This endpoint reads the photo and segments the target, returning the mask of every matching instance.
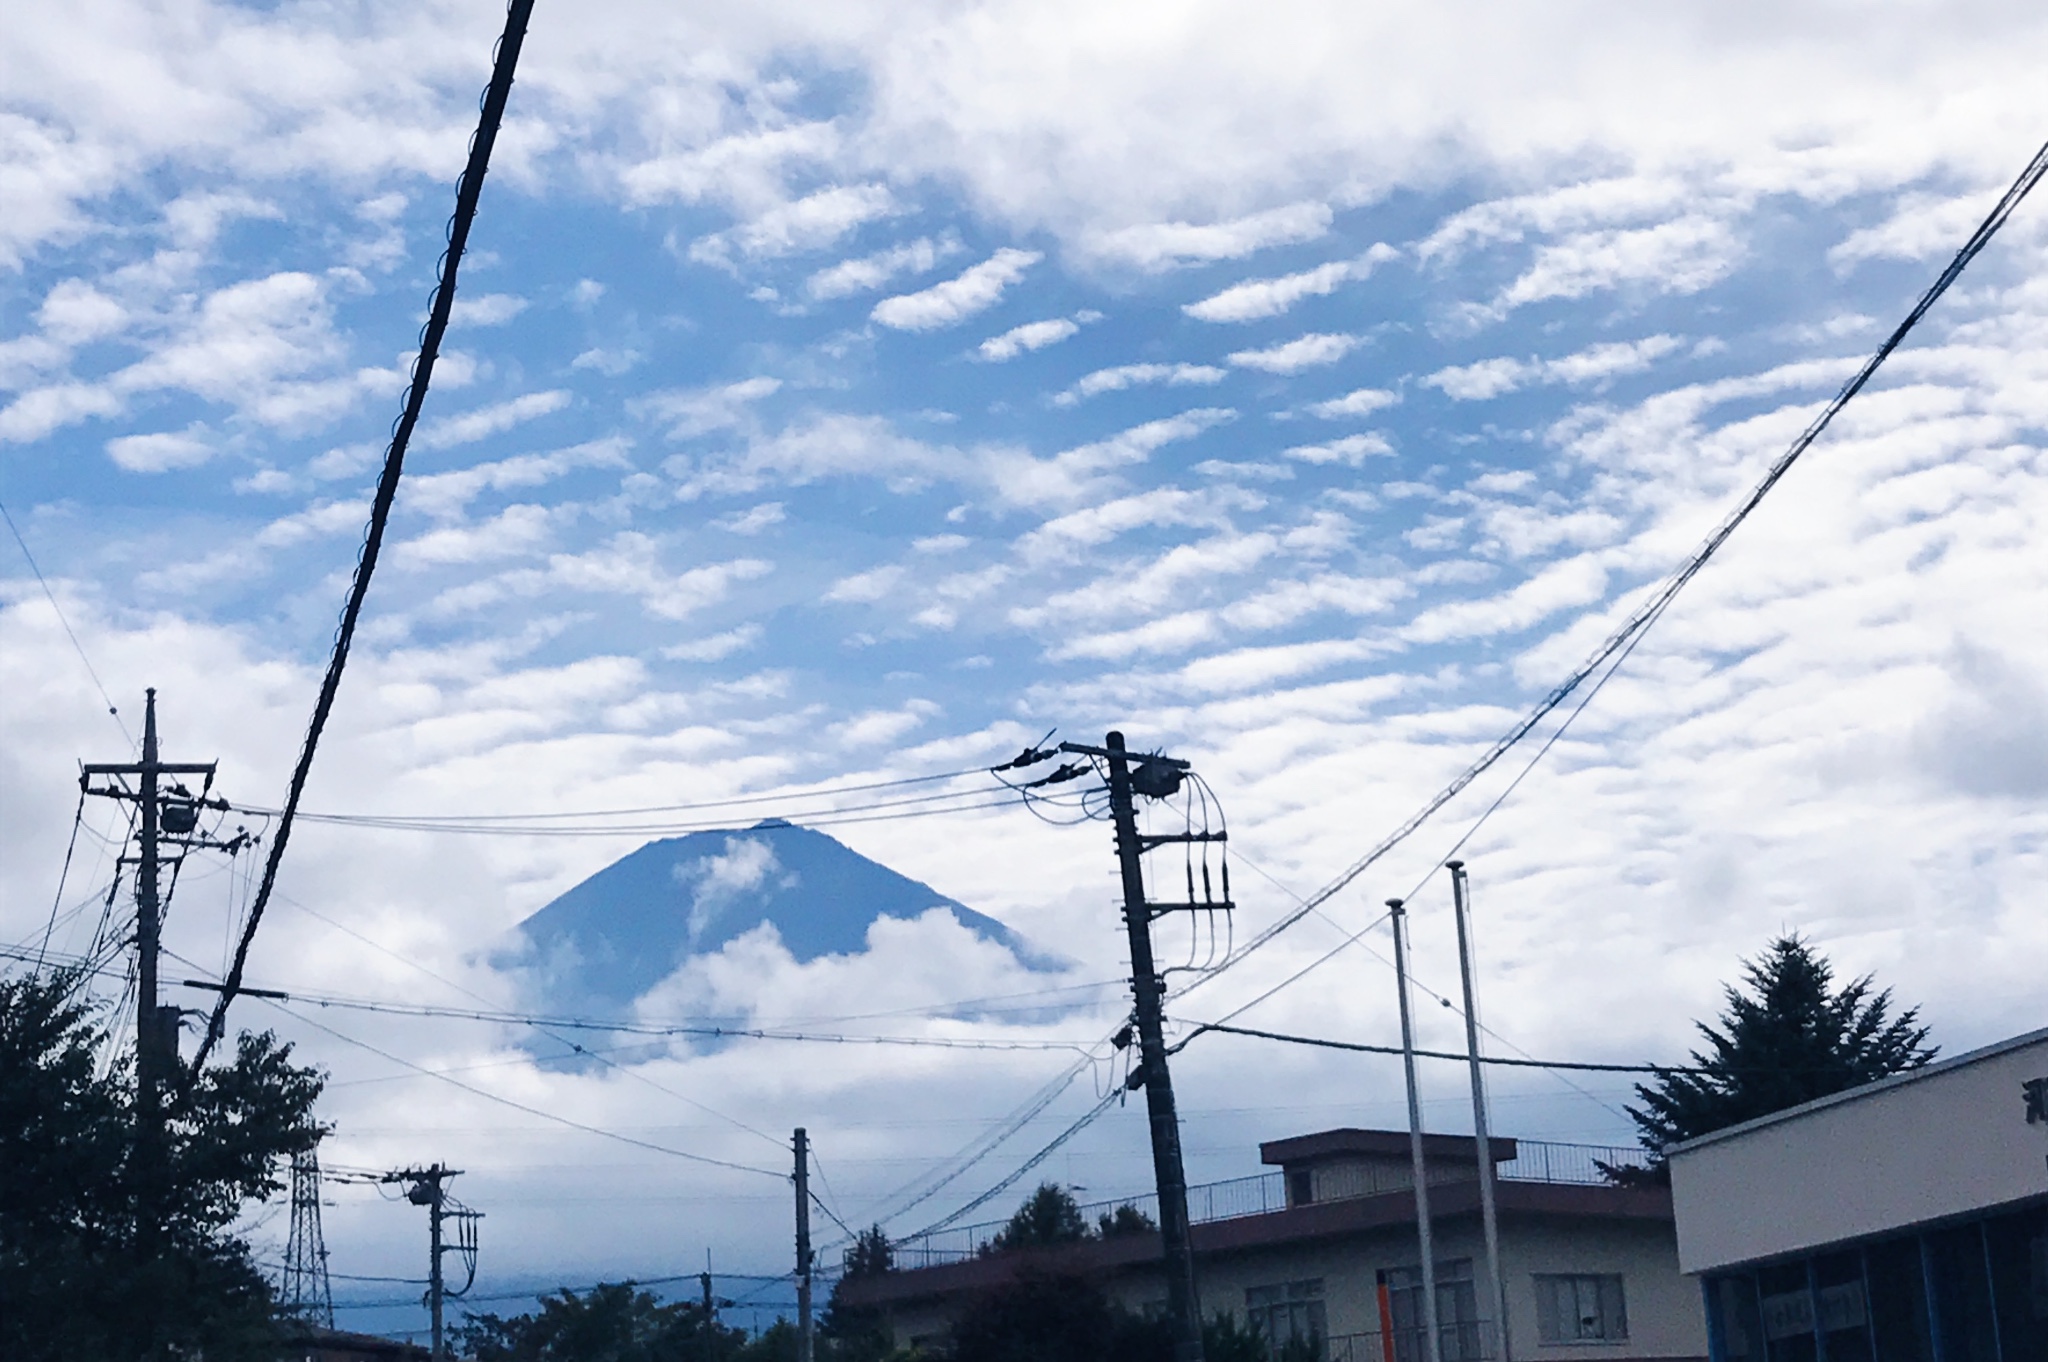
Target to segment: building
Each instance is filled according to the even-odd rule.
[[[327,1328],[309,1327],[286,1338],[281,1354],[282,1362],[429,1362],[432,1353],[426,1347],[381,1336]]]
[[[2048,1031],[2039,1031],[1678,1145],[1669,1152],[1682,1267],[1703,1281],[1715,1362],[2048,1362]]]
[[[1476,1141],[1470,1137],[1426,1136],[1443,1362],[1493,1362],[1505,1358],[1573,1362],[1665,1362],[1706,1357],[1706,1341],[1696,1287],[1679,1272],[1670,1197],[1664,1188],[1614,1186],[1597,1164],[1637,1162],[1636,1151],[1494,1139],[1502,1258],[1510,1303],[1506,1350],[1490,1301],[1480,1220]],[[1273,1342],[1312,1335],[1330,1362],[1420,1362],[1423,1356],[1418,1241],[1408,1136],[1403,1132],[1342,1129],[1265,1143],[1260,1154],[1278,1172],[1189,1189],[1202,1313],[1235,1315]],[[1045,1248],[991,1251],[999,1221],[897,1246],[898,1271],[841,1285],[846,1304],[880,1309],[900,1344],[938,1344],[974,1297],[1031,1273],[1084,1276],[1132,1311],[1163,1310],[1165,1294],[1157,1232],[1129,1233]]]

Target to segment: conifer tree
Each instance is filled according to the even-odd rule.
[[[1894,1014],[1891,990],[1874,991],[1868,974],[1834,990],[1832,966],[1795,933],[1775,940],[1760,958],[1745,963],[1745,987],[1724,986],[1726,1006],[1717,1024],[1695,1023],[1707,1046],[1691,1055],[1694,1072],[1659,1068],[1651,1082],[1636,1087],[1642,1106],[1626,1108],[1659,1169],[1667,1146],[1929,1063],[1936,1055],[1914,1007]]]

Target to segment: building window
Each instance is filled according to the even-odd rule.
[[[1492,1356],[1491,1331],[1479,1316],[1471,1258],[1438,1262],[1435,1269],[1440,1362],[1480,1362]],[[1426,1357],[1421,1275],[1418,1267],[1383,1269],[1378,1273],[1383,1319],[1391,1345],[1391,1362],[1423,1362]]]
[[[1311,1204],[1314,1200],[1314,1186],[1312,1170],[1306,1169],[1289,1170],[1288,1179],[1289,1205],[1302,1205]]]
[[[1311,1279],[1280,1284],[1248,1288],[1246,1292],[1246,1312],[1251,1331],[1266,1344],[1269,1354],[1276,1355],[1292,1341],[1300,1340],[1319,1351],[1327,1337],[1323,1279]]]
[[[1540,1342],[1547,1344],[1569,1344],[1625,1341],[1628,1335],[1622,1278],[1618,1275],[1539,1275],[1535,1277]]]

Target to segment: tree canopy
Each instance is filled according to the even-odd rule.
[[[1660,1165],[1667,1146],[1929,1063],[1936,1055],[1914,1007],[1895,1014],[1891,990],[1874,991],[1868,974],[1834,990],[1832,965],[1795,933],[1774,940],[1760,958],[1745,962],[1743,987],[1724,985],[1725,1008],[1717,1024],[1695,1023],[1707,1045],[1692,1053],[1693,1070],[1659,1069],[1652,1080],[1635,1088],[1642,1105],[1627,1108],[1643,1143]]]
[[[1039,1185],[1018,1208],[992,1242],[994,1249],[1038,1247],[1077,1242],[1089,1238],[1089,1227],[1072,1192],[1059,1184],[1048,1182]]]
[[[283,1162],[320,1138],[310,1113],[324,1081],[317,1071],[291,1063],[291,1048],[268,1034],[241,1034],[234,1057],[165,1092],[162,1172],[145,1198],[137,1164],[132,1056],[112,1051],[101,1007],[84,994],[77,975],[59,974],[0,978],[0,1301],[0,1355],[21,1362],[81,1362],[202,1351],[208,1359],[274,1358],[276,1342],[272,1293],[245,1244],[229,1230],[246,1205],[277,1194]]]

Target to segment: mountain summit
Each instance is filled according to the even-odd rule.
[[[763,923],[773,923],[784,945],[799,962],[866,950],[868,926],[882,916],[911,920],[936,907],[947,909],[960,924],[1036,969],[1052,964],[1001,923],[847,848],[824,833],[772,818],[747,829],[705,831],[649,843],[560,895],[520,924],[525,962],[540,967],[554,1006],[614,1013],[624,1010],[692,956],[712,953]]]

